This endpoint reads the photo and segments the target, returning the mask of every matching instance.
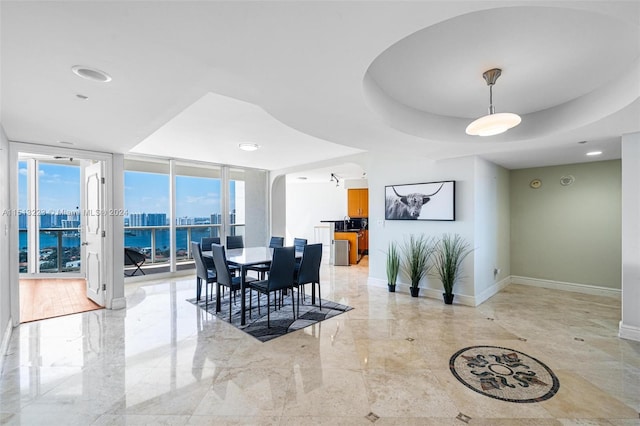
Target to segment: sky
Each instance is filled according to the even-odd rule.
[[[48,212],[63,212],[80,208],[80,170],[79,166],[39,163],[39,201],[38,209]],[[130,213],[169,213],[169,176],[164,174],[133,172],[125,172],[125,209]],[[214,213],[221,213],[220,200],[220,180],[210,178],[179,176],[176,179],[176,217],[209,217]],[[27,210],[27,169],[26,162],[20,162],[19,171],[19,209]],[[230,186],[231,210],[237,207],[243,209],[244,205],[244,187],[232,181]]]

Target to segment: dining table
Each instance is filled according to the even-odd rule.
[[[271,264],[273,256],[273,248],[265,246],[259,246],[257,247],[249,247],[226,250],[226,256],[227,264],[238,267],[240,271],[241,283],[241,325],[246,325],[246,304],[245,300],[246,288],[246,273],[249,267],[257,265],[267,264]],[[203,257],[213,258],[212,251],[202,251]],[[302,259],[302,251],[296,251],[295,254],[296,259]],[[220,310],[220,299],[216,295],[216,310]]]

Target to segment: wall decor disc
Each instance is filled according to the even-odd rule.
[[[494,346],[471,346],[460,350],[451,357],[449,363],[450,370],[457,380],[473,391],[489,397],[505,401],[519,403],[530,403],[544,401],[555,395],[559,388],[559,380],[549,367],[535,358],[521,352],[512,349]]]
[[[536,189],[540,188],[542,185],[542,181],[539,179],[535,179],[531,180],[529,185],[530,185],[531,188]]]
[[[560,178],[560,182],[562,186],[568,186],[574,183],[575,179],[574,176],[570,175],[565,175]]]

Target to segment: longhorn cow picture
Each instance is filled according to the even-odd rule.
[[[455,220],[455,181],[445,181],[443,182],[435,182],[416,184],[393,185],[385,187],[385,220],[436,220],[451,221]]]

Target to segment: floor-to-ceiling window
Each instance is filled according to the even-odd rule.
[[[200,242],[201,238],[207,236],[218,237],[222,235],[222,219],[221,168],[218,166],[198,164],[183,162],[176,162],[174,170],[175,175],[176,247],[176,261],[191,257],[189,248],[191,241]]]
[[[143,161],[134,159],[126,159],[125,164],[124,182],[125,192],[124,245],[143,253],[147,259],[146,263],[160,264],[170,262],[170,203],[169,186],[170,182],[169,167],[169,162],[165,160],[155,160],[151,159]]]
[[[233,168],[229,170],[229,208],[228,212],[229,224],[229,235],[244,235],[245,227],[245,171],[241,169],[235,169]]]
[[[19,273],[42,273],[77,272],[81,270],[80,219],[80,162],[69,157],[59,157],[23,154],[18,163],[18,195],[19,237],[18,241],[19,259]]]
[[[247,212],[245,196],[248,170],[206,163],[177,160],[166,160],[142,157],[130,157],[125,159],[124,189],[125,195],[125,247],[133,248],[147,256],[143,268],[157,267],[154,271],[162,272],[173,271],[190,267],[192,257],[190,246],[191,241],[200,242],[204,236],[221,237],[223,243],[227,235],[245,235],[245,229]],[[264,208],[255,209],[254,228],[253,236],[261,245],[265,234],[260,224],[266,223],[264,216]],[[250,180],[250,185],[256,185],[256,192],[263,194],[266,183],[267,173],[260,173],[261,179]],[[172,243],[176,249],[172,253]]]
[[[27,230],[28,226],[27,219],[28,195],[27,177],[28,173],[28,164],[26,160],[20,160],[18,163],[18,168],[19,172],[18,177],[18,188],[19,240],[19,244],[18,248],[19,252],[19,272],[24,273],[28,272],[29,260],[28,252],[29,246],[29,242]]]

